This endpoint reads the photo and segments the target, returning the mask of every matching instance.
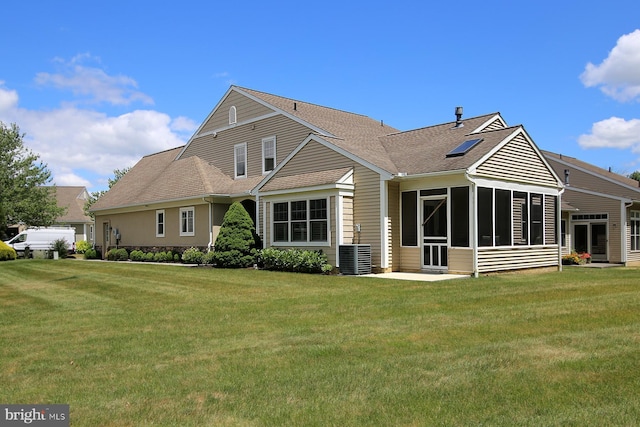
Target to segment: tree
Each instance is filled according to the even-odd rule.
[[[19,127],[15,123],[8,126],[0,121],[0,237],[6,236],[6,227],[11,224],[22,223],[27,225],[48,226],[54,223],[55,219],[67,212],[65,208],[57,206],[55,195],[55,187],[45,187],[51,180],[51,173],[37,155],[23,145],[24,134],[20,133]]]
[[[634,172],[629,175],[628,174],[628,178],[630,178],[640,182],[640,170]]]
[[[234,202],[229,208],[224,216],[222,225],[214,246],[213,261],[216,266],[227,268],[241,268],[250,266],[254,264],[256,255],[254,232],[254,225],[250,216],[240,202]]]
[[[109,190],[102,190],[100,191],[90,192],[89,199],[85,202],[84,209],[85,214],[93,218],[93,215],[90,211],[91,206],[103,195]],[[127,167],[123,169],[114,169],[114,179],[108,178],[108,188],[111,189],[132,167]]]

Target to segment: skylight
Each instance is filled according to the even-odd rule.
[[[473,139],[467,140],[462,143],[448,153],[447,152],[446,157],[451,157],[462,156],[482,141],[482,137],[477,139]]]

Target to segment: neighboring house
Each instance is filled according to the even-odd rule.
[[[54,225],[59,226],[67,226],[75,228],[76,242],[83,240],[93,244],[94,228],[94,220],[84,212],[84,206],[89,197],[89,195],[85,187],[81,186],[55,186],[55,195],[58,206],[67,208],[66,213],[62,216],[57,218]]]
[[[565,254],[573,251],[590,253],[593,261],[640,265],[640,191],[639,182],[634,180],[568,156],[544,151],[543,154],[559,176],[563,177],[565,182],[565,191],[563,198],[562,227],[562,250]]]
[[[91,207],[96,219],[96,246],[103,251],[116,245],[132,248],[165,248],[212,247],[229,204],[240,200],[251,215],[265,247],[318,249],[327,254],[331,265],[340,266],[339,246],[355,243],[371,245],[373,271],[432,271],[477,274],[485,272],[527,268],[560,266],[560,197],[564,186],[522,126],[508,127],[499,112],[463,120],[460,110],[454,122],[403,132],[367,117],[232,85],[185,146],[146,156]]]
[[[89,195],[85,187],[81,186],[54,186],[56,187],[45,187],[54,191],[54,195],[58,206],[66,208],[66,213],[55,220],[53,226],[62,226],[73,227],[75,230],[76,242],[84,240],[93,244],[94,230],[94,220],[84,212],[84,206],[89,197]],[[27,226],[23,224],[16,224],[8,227],[8,236],[12,237],[25,230]],[[35,227],[39,225],[32,225]]]

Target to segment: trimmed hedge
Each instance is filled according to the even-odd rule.
[[[126,249],[122,248],[119,249],[113,248],[107,252],[106,256],[108,261],[125,261],[129,260],[129,255]]]
[[[333,267],[327,263],[327,256],[321,251],[304,250],[292,249],[282,250],[274,248],[266,248],[260,251],[259,257],[264,269],[269,270],[305,273],[328,273],[332,271]]]
[[[17,254],[15,250],[4,242],[0,241],[0,261],[14,260],[17,258]]]

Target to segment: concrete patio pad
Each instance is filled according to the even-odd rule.
[[[443,274],[435,273],[414,273],[392,272],[391,273],[369,274],[357,276],[360,277],[369,277],[381,279],[392,279],[403,280],[422,281],[429,282],[440,281],[463,278],[470,278],[470,275]]]

